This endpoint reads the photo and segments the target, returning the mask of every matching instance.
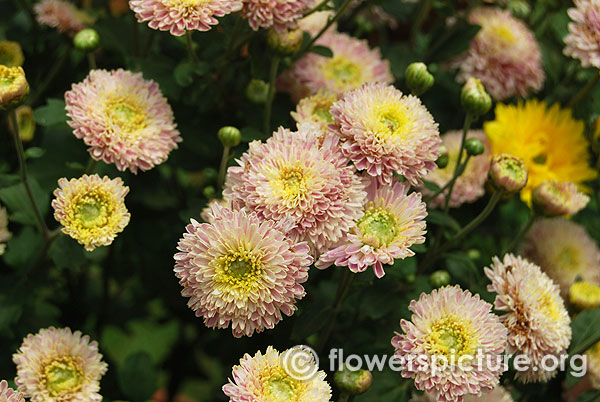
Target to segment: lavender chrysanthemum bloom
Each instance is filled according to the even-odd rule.
[[[85,23],[89,18],[68,1],[60,0],[42,0],[34,6],[37,21],[42,25],[46,25],[56,29],[60,32],[73,36],[81,30],[85,28]]]
[[[435,161],[438,157],[438,149],[441,143],[437,124],[429,112],[417,97],[411,95],[407,96],[392,86],[381,84],[365,84],[364,86],[345,95],[343,99],[335,103],[330,110],[335,123],[331,128],[340,136],[342,153],[352,161],[358,170],[364,170],[369,175],[377,178],[380,184],[390,184],[394,173],[404,176],[411,185],[419,185],[421,179],[436,167]]]
[[[179,252],[174,256],[176,263],[174,270],[183,287],[182,295],[189,298],[188,305],[198,317],[203,317],[206,326],[213,328],[226,328],[231,326],[234,337],[250,336],[265,329],[272,329],[282,318],[282,313],[291,316],[296,309],[295,302],[306,294],[301,284],[308,279],[308,268],[313,261],[307,243],[290,240],[286,235],[293,227],[289,220],[270,221],[261,219],[254,213],[243,210],[233,210],[213,203],[209,223],[201,224],[192,219],[178,245]]]
[[[439,402],[461,402],[469,395],[478,395],[497,386],[501,375],[506,368],[501,363],[503,353],[507,343],[507,330],[501,323],[499,317],[492,313],[492,305],[480,299],[479,295],[473,295],[457,286],[447,286],[436,290],[429,294],[422,293],[419,299],[411,301],[409,309],[413,314],[410,321],[402,320],[400,324],[404,333],[396,335],[392,340],[396,358],[406,361],[401,373],[404,378],[414,378],[416,389],[431,393]]]
[[[362,208],[366,195],[364,185],[352,166],[347,165],[348,160],[341,154],[337,137],[332,135],[326,136],[321,144],[319,138],[324,136],[317,126],[307,123],[300,125],[297,133],[281,128],[269,139],[264,143],[257,141],[250,143],[248,151],[237,161],[240,166],[229,167],[223,194],[226,200],[255,211],[262,219],[278,221],[282,219],[290,219],[295,226],[288,235],[297,241],[305,240],[317,254],[323,251],[343,238],[353,225],[354,221],[362,216]]]
[[[411,186],[407,183],[395,183],[389,186],[384,186],[378,189],[376,180],[372,180],[367,189],[367,202],[364,208],[364,215],[356,221],[355,225],[341,244],[321,255],[315,266],[322,269],[334,264],[338,266],[347,266],[353,272],[364,272],[368,266],[372,266],[375,274],[379,279],[385,275],[383,264],[393,264],[395,259],[403,259],[414,255],[413,251],[408,248],[415,244],[424,243],[426,230],[425,218],[427,214],[425,205],[421,200],[421,193],[407,194]]]
[[[163,31],[170,31],[171,35],[182,36],[188,31],[207,31],[219,22],[216,17],[222,17],[233,12],[238,11],[242,9],[242,0],[130,0],[129,5],[136,15],[138,22],[147,22],[151,28]]]
[[[357,39],[343,33],[332,32],[324,35],[316,41],[316,45],[328,47],[333,52],[333,57],[327,57],[312,53],[308,53],[295,63],[278,78],[277,86],[281,90],[289,93],[294,101],[316,94],[320,90],[330,92],[339,97],[343,96],[345,92],[356,89],[367,83],[380,83],[389,84],[394,81],[388,61],[382,59],[379,49],[370,49],[367,41]]]
[[[25,402],[23,394],[8,387],[8,384],[6,380],[2,380],[0,383],[0,402]]]
[[[18,386],[18,390],[33,402],[102,402],[99,383],[102,376],[107,370],[107,366],[98,350],[98,344],[87,336],[78,331],[73,332],[68,328],[58,329],[51,327],[46,329],[42,329],[35,335],[29,334],[24,340],[17,353],[13,354],[13,360],[17,367],[17,375],[15,381]]]
[[[0,207],[0,255],[4,254],[6,247],[6,243],[12,236],[8,228],[8,216],[7,211],[4,207]]]
[[[68,123],[74,130],[74,135],[86,144],[91,157],[96,160],[102,160],[107,163],[114,163],[119,170],[129,169],[133,173],[137,173],[138,169],[145,171],[166,161],[171,151],[177,148],[177,144],[181,139],[175,123],[172,110],[166,99],[161,93],[157,83],[151,80],[144,80],[141,74],[120,69],[112,71],[92,70],[83,82],[72,86],[71,90],[65,93],[67,115],[72,119]]]
[[[485,194],[485,184],[490,165],[490,147],[485,135],[481,130],[473,130],[468,133],[467,138],[478,138],[484,145],[485,152],[480,155],[471,157],[466,168],[462,174],[456,179],[453,192],[449,204],[450,207],[458,207],[465,203],[470,203],[475,201]],[[447,147],[449,162],[444,168],[437,168],[431,171],[424,179],[435,184],[441,188],[447,184],[452,178],[458,161],[458,157],[462,135],[461,131],[451,131],[441,136],[443,144]],[[429,206],[434,208],[443,205],[447,191],[428,202]],[[432,195],[432,191],[424,187],[421,190],[424,196]],[[463,153],[463,163],[466,157],[466,153]]]
[[[505,388],[498,384],[495,388],[488,392],[483,393],[481,396],[474,396],[470,395],[464,397],[463,402],[514,402],[514,401],[511,395]],[[409,401],[410,402],[437,402],[437,399],[434,394],[427,392],[421,395],[413,395]]]
[[[508,342],[507,353],[527,355],[528,365],[525,370],[516,371],[515,377],[524,383],[533,382],[546,382],[556,375],[556,370],[548,371],[543,359],[548,355],[552,355],[559,359],[564,354],[571,341],[571,321],[560,294],[560,289],[538,266],[522,258],[508,254],[501,260],[494,256],[491,267],[486,267],[484,271],[491,283],[488,287],[488,291],[497,293],[495,301],[495,309],[504,312],[499,318],[508,330]]]
[[[560,287],[562,296],[566,299],[570,287],[576,280],[581,279],[596,284],[600,284],[600,250],[595,241],[587,233],[584,227],[572,221],[563,218],[542,219],[534,223],[526,235],[520,247],[520,254],[532,262],[540,266],[545,273]]]
[[[563,52],[566,55],[580,60],[583,67],[592,67],[600,68],[600,2],[596,0],[574,0],[575,8],[568,8],[568,14],[572,21],[568,25],[569,34],[565,36],[564,41],[566,45]]]
[[[262,28],[273,28],[277,30],[283,30],[289,28],[295,28],[298,21],[308,9],[313,0],[242,0],[243,6],[242,13],[244,17],[248,19],[248,22],[251,28],[256,31]]]
[[[545,78],[542,62],[541,51],[533,33],[526,24],[511,15],[509,11],[491,7],[481,7],[472,11],[468,18],[469,22],[483,27],[472,41],[468,50],[450,64],[460,69],[457,78],[461,82],[465,82],[468,78],[473,77],[481,80],[486,89],[495,100],[502,100],[514,96],[524,97],[541,89]]]

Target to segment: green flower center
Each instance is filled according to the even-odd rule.
[[[110,123],[119,127],[121,131],[122,136],[127,137],[133,135],[146,127],[146,117],[141,108],[129,99],[120,97],[109,102],[107,109],[107,115]]]
[[[378,248],[384,245],[389,245],[396,237],[396,222],[394,216],[384,209],[370,206],[365,213],[364,216],[357,221],[357,225],[361,233],[363,242],[376,248]]]
[[[15,79],[14,77],[9,75],[10,76],[0,76],[0,88],[5,88],[9,87],[14,83]]]
[[[92,228],[105,226],[108,222],[108,219],[110,215],[110,207],[111,203],[107,200],[106,195],[98,191],[93,191],[84,195],[80,199],[76,201],[75,208],[75,219],[85,228]]]
[[[339,83],[345,84],[358,83],[360,82],[361,74],[361,67],[348,59],[340,56],[335,56],[327,61],[325,65],[325,74],[326,78],[331,79]]]
[[[70,356],[66,357],[62,357],[51,361],[44,365],[44,382],[47,390],[52,397],[56,397],[62,395],[76,392],[80,390],[82,385],[84,382],[84,374],[80,363],[74,358]]]
[[[295,395],[296,390],[292,383],[291,379],[283,378],[278,379],[272,379],[268,384],[268,391],[270,396],[279,401],[287,401],[292,400]]]
[[[260,279],[262,271],[261,255],[252,252],[240,246],[237,251],[233,251],[226,255],[222,256],[217,259],[216,270],[216,281],[223,284],[240,289],[248,290]]]
[[[334,122],[333,118],[329,110],[321,108],[319,108],[314,111],[314,115],[321,120],[329,124],[333,124]]]
[[[471,352],[476,341],[475,337],[472,335],[471,326],[465,321],[459,317],[452,315],[447,315],[432,325],[427,336],[427,341],[431,355],[444,355],[448,357],[452,355],[460,356]]]
[[[579,254],[577,250],[573,248],[569,247],[565,247],[558,253],[557,260],[562,267],[569,270],[576,270],[579,266]]]

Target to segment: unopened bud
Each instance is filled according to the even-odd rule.
[[[97,32],[93,29],[88,28],[80,31],[76,34],[73,40],[74,46],[78,49],[86,52],[90,52],[94,50],[98,47],[99,43],[99,36]]]
[[[506,154],[502,154],[498,155],[495,155],[492,159],[489,172],[489,177],[492,184],[496,189],[500,189],[510,193],[518,192],[526,186],[528,176],[526,167],[523,160],[512,155]]]
[[[507,8],[511,13],[511,14],[517,18],[524,19],[528,17],[531,11],[531,8],[527,2],[522,0],[510,0],[507,4]]]
[[[281,31],[272,28],[268,31],[267,38],[267,42],[270,48],[281,55],[291,55],[297,52],[301,47],[303,39],[303,32],[300,28],[292,29],[288,29]]]
[[[246,97],[252,102],[258,104],[263,104],[267,101],[269,90],[269,84],[262,80],[256,79],[252,79],[248,85],[246,89]]]
[[[240,144],[242,138],[240,130],[235,127],[230,126],[226,126],[219,129],[218,133],[218,137],[221,142],[224,146],[230,147],[234,147]]]
[[[20,45],[16,42],[2,40],[4,41],[0,41],[0,64],[9,67],[23,66],[22,65],[24,61],[24,56]]]
[[[477,260],[481,257],[481,253],[478,249],[472,248],[474,249],[469,249],[467,252],[467,256],[472,260]]]
[[[480,80],[472,77],[467,80],[467,81],[463,87],[461,93],[461,103],[465,111],[474,115],[477,116],[483,115],[489,111],[492,105],[492,100],[490,96],[486,91]]]
[[[449,155],[448,150],[446,146],[442,144],[439,148],[438,153],[438,158],[436,161],[436,165],[441,169],[445,168],[448,165],[449,161]]]
[[[407,86],[411,90],[412,94],[417,96],[423,94],[433,86],[434,82],[434,78],[432,74],[427,70],[427,66],[423,63],[417,62],[415,63],[411,63],[407,68],[405,72],[405,78]]]
[[[344,365],[341,370],[337,371],[334,376],[335,383],[340,390],[341,391],[351,395],[357,395],[365,393],[370,387],[372,383],[372,375],[370,371],[361,369],[357,370],[351,370]]]
[[[24,70],[20,67],[9,67],[0,65],[0,109],[9,109],[18,106],[25,99],[29,92],[29,86],[25,76]]]
[[[600,307],[600,288],[598,285],[588,282],[583,281],[579,282],[575,282],[569,289],[569,300],[571,304],[581,310]]]
[[[532,193],[532,204],[535,211],[540,214],[550,217],[569,215],[574,215],[585,207],[588,203],[590,199],[588,196],[578,191],[577,185],[571,182],[562,182],[551,180],[544,182],[534,189]]]
[[[483,154],[485,150],[485,148],[483,142],[479,139],[474,137],[472,138],[468,138],[465,142],[465,149],[468,155],[473,156],[477,156]]]
[[[32,107],[25,105],[21,105],[15,109],[17,121],[19,137],[21,138],[22,142],[30,142],[34,137],[36,125],[34,117]],[[13,125],[12,119],[9,119],[9,129],[14,135],[16,132],[15,128]]]
[[[206,186],[203,190],[203,194],[208,200],[213,199],[216,195],[216,191],[214,187],[212,186]]]
[[[429,280],[430,283],[433,288],[437,288],[448,285],[450,283],[451,277],[449,273],[447,271],[443,270],[437,270],[430,275]]]

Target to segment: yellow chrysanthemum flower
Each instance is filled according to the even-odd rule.
[[[548,107],[546,103],[538,100],[532,100],[514,105],[497,104],[495,111],[496,117],[494,121],[486,122],[484,128],[492,149],[492,154],[510,154],[523,159],[527,168],[529,177],[526,187],[521,192],[521,199],[530,204],[532,190],[546,180],[571,181],[582,187],[582,183],[597,177],[597,172],[589,166],[588,142],[584,136],[584,123],[573,118],[570,109],[561,109],[558,104]]]
[[[591,309],[600,307],[600,287],[596,284],[584,281],[576,282],[569,288],[569,300],[571,304],[580,309]]]

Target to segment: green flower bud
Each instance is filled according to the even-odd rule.
[[[506,154],[502,154],[498,155],[495,155],[492,159],[489,172],[489,178],[494,188],[503,190],[509,193],[513,193],[518,192],[525,187],[528,177],[527,170],[523,160],[512,155]]]
[[[99,36],[97,32],[93,29],[88,28],[80,31],[76,34],[73,40],[74,46],[78,49],[86,52],[90,52],[94,50],[98,47],[99,43]]]
[[[526,1],[520,0],[510,0],[507,4],[507,8],[511,13],[511,14],[517,18],[524,19],[528,17],[531,11],[531,7]]]
[[[416,275],[414,274],[408,274],[405,279],[407,283],[414,283],[416,280]]]
[[[465,142],[465,149],[468,155],[473,156],[477,156],[483,154],[485,150],[484,144],[483,143],[480,139],[476,138],[468,138]]]
[[[434,78],[432,74],[427,70],[427,66],[423,63],[418,62],[416,63],[411,63],[407,68],[405,72],[405,77],[406,83],[413,95],[417,96],[423,94],[433,86],[434,82]]]
[[[216,194],[216,191],[214,187],[212,186],[205,186],[203,190],[203,194],[208,200],[215,198]]]
[[[24,71],[21,67],[9,67],[0,65],[0,109],[10,109],[17,106],[23,102],[29,92],[29,85],[26,79]]]
[[[252,79],[248,85],[246,89],[246,97],[252,102],[256,104],[262,104],[266,103],[268,97],[269,89],[269,84],[264,81],[257,79]]]
[[[352,371],[345,366],[343,366],[341,370],[337,371],[334,376],[335,383],[340,390],[341,391],[351,395],[357,395],[365,393],[370,387],[372,383],[372,375],[370,371],[361,369]]]
[[[474,249],[469,249],[467,252],[467,256],[472,260],[478,260],[481,256],[481,252],[477,249],[476,249],[472,248]]]
[[[492,105],[492,100],[490,96],[486,91],[480,80],[472,77],[467,80],[467,81],[463,87],[461,93],[461,103],[465,111],[474,115],[477,116],[483,115],[489,111]]]
[[[303,39],[303,32],[300,28],[293,29],[289,29],[282,31],[278,31],[272,28],[267,32],[267,43],[272,50],[282,55],[291,55],[297,52],[301,47]]]
[[[225,126],[218,130],[218,137],[222,144],[227,147],[234,147],[240,144],[242,138],[240,130],[235,127],[229,126]]]
[[[439,148],[438,154],[439,154],[438,158],[436,161],[436,165],[441,169],[445,168],[448,164],[449,163],[449,159],[448,150],[446,146],[442,144]]]
[[[34,137],[36,125],[34,117],[32,107],[25,105],[21,105],[15,109],[17,120],[19,135],[23,143],[32,141]],[[15,127],[14,127],[11,119],[9,119],[9,129],[14,135],[15,131]]]
[[[430,275],[429,279],[429,283],[430,283],[432,287],[437,288],[448,285],[450,283],[451,277],[449,273],[447,271],[443,270],[437,270]]]

